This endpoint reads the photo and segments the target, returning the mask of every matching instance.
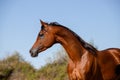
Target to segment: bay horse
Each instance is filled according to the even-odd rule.
[[[65,49],[70,59],[68,63],[67,71],[69,78],[69,80],[120,80],[120,49],[116,48],[111,48],[104,50],[100,51],[93,47],[93,46],[86,42],[74,32],[68,28],[64,26],[59,24],[56,22],[47,23],[41,20],[40,19],[41,26],[42,24],[41,29],[36,40],[36,41],[30,50],[31,56],[33,57],[37,57],[39,53],[47,49],[52,46],[52,45],[56,43],[60,43]]]

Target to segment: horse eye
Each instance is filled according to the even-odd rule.
[[[39,34],[39,37],[42,38],[44,37],[44,34]]]

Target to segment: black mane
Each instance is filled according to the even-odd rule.
[[[57,22],[52,22],[50,23],[49,24],[49,25],[54,26],[60,26],[65,27]]]
[[[56,22],[52,22],[47,25],[55,26],[59,26],[64,28],[68,30],[73,33],[73,34],[81,43],[83,47],[93,54],[96,55],[97,49],[90,44],[86,42],[79,36],[74,32],[68,28]]]

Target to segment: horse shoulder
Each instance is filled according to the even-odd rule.
[[[82,75],[85,80],[103,80],[103,78],[100,68],[100,66],[99,66],[97,57],[93,55],[89,52],[86,52],[82,57],[80,63],[80,71]]]
[[[98,66],[97,59],[95,58],[96,57],[91,54],[87,52],[82,56],[80,61],[75,63],[71,60],[69,62],[67,70],[68,68],[68,72],[70,80],[82,80],[80,79],[85,80],[103,80],[101,76],[101,72],[98,70],[100,70]]]

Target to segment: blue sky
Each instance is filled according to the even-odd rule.
[[[10,55],[15,51],[18,51],[23,58],[27,61],[29,62],[37,68],[38,68],[46,63],[45,62],[59,50],[60,50],[61,46],[57,44],[52,47],[46,51],[42,52],[37,58],[32,58],[29,53],[29,50],[32,46],[35,40],[40,29],[40,25],[39,20],[41,19],[44,21],[49,22],[53,22],[55,21],[61,24],[66,26],[75,32],[86,41],[89,42],[93,39],[94,43],[98,48],[100,50],[112,47],[116,47],[120,48],[120,1],[118,0],[0,0],[0,59],[2,59]]]

